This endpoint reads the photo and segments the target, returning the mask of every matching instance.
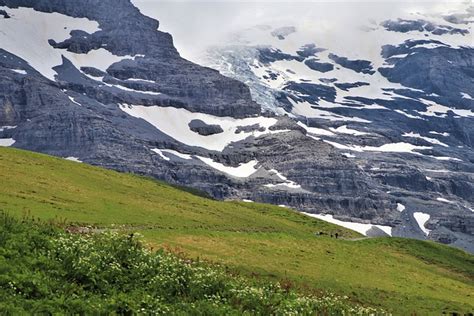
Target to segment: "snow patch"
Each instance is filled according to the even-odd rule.
[[[0,128],[0,132],[3,132],[5,130],[14,129],[18,127],[16,126],[1,126]]]
[[[436,197],[436,200],[442,202],[450,204],[455,204],[455,202],[450,200],[446,200],[448,199],[438,197],[437,199]]]
[[[315,135],[334,136],[335,134],[327,130],[320,128],[313,127],[309,127],[303,123],[299,121],[296,123],[301,127],[305,129],[307,133],[309,133]]]
[[[421,117],[412,115],[405,112],[401,110],[393,110],[396,112],[405,116],[409,118],[415,119],[426,120],[422,118]]]
[[[162,93],[151,91],[138,90],[126,87],[122,85],[115,84],[111,84],[107,83],[102,80],[99,80],[105,85],[109,87],[111,87],[118,88],[118,89],[130,92],[146,94],[153,95],[161,95]]]
[[[27,75],[27,72],[25,70],[17,69],[9,69],[12,71],[18,73],[18,74]]]
[[[434,135],[438,135],[446,137],[450,136],[450,134],[446,132],[440,133],[441,132],[431,131],[429,133]]]
[[[325,221],[353,230],[367,237],[367,233],[372,227],[376,227],[380,229],[390,236],[392,236],[392,227],[388,226],[368,224],[359,223],[343,221],[335,219],[333,215],[327,214],[315,214],[303,212],[305,215]]]
[[[134,78],[130,78],[125,81],[139,82],[150,83],[156,84],[156,81],[149,80],[143,79]]]
[[[212,159],[198,156],[195,156],[199,159],[211,167],[222,172],[237,178],[246,178],[250,176],[257,171],[256,167],[259,161],[254,160],[241,164],[237,167],[232,167],[224,165],[213,160]]]
[[[356,158],[356,156],[352,154],[348,153],[342,153],[341,155],[346,157],[349,158]]]
[[[164,155],[162,150],[158,149],[159,148],[155,148],[150,150],[158,154],[158,156],[159,154],[161,158],[167,161],[170,161],[170,158]]]
[[[439,145],[444,147],[448,147],[450,146],[442,142],[437,139],[422,136],[418,133],[415,133],[411,132],[409,133],[405,133],[401,136],[404,137],[408,137],[422,139],[430,143],[435,145]]]
[[[352,129],[346,127],[348,126],[344,125],[337,128],[328,128],[332,131],[336,133],[339,133],[352,135],[357,136],[368,135],[369,133],[362,132]]]
[[[356,117],[348,117],[340,115],[335,114],[331,112],[319,109],[314,105],[306,101],[302,102],[296,102],[290,98],[287,98],[292,105],[293,110],[292,111],[293,114],[301,116],[308,118],[316,118],[323,119],[331,121],[350,121],[364,123],[372,123],[370,121]]]
[[[470,110],[460,109],[453,108],[438,104],[432,101],[424,99],[420,99],[421,102],[428,106],[427,107],[425,112],[416,111],[420,114],[425,116],[429,116],[441,118],[445,118],[446,117],[448,112],[452,112],[456,115],[460,117],[474,117],[474,112]]]
[[[462,99],[463,98],[471,100],[474,100],[473,97],[472,98],[469,94],[461,92]]]
[[[275,175],[284,182],[276,184],[269,184],[263,185],[266,187],[271,188],[284,186],[293,189],[301,189],[301,185],[300,185],[295,182],[290,180],[278,171],[275,169],[270,169],[269,172],[270,173]]]
[[[27,61],[30,65],[44,76],[53,81],[56,73],[52,68],[61,64],[62,60],[61,55],[64,54],[69,58],[73,53],[55,49],[48,43],[49,38],[59,42],[69,39],[71,30],[82,30],[88,33],[93,33],[99,30],[99,25],[96,21],[91,21],[85,18],[75,18],[56,13],[46,13],[27,8],[12,9],[0,6],[0,9],[7,11],[11,18],[9,19],[0,19],[0,47],[9,52]]]
[[[196,146],[212,150],[221,151],[231,143],[243,140],[251,136],[258,137],[265,134],[278,133],[282,131],[268,131],[268,129],[278,121],[274,118],[258,117],[239,119],[228,117],[219,117],[207,114],[191,112],[185,109],[181,109],[170,107],[131,105],[121,104],[120,109],[132,116],[143,119],[148,122],[167,135],[184,144],[191,146]],[[204,136],[191,131],[188,124],[194,119],[199,119],[211,125],[214,124],[221,126],[223,132],[219,134]],[[263,131],[256,131],[235,133],[239,126],[249,126],[257,124],[266,129]]]
[[[0,139],[0,147],[8,147],[12,146],[15,142],[16,141],[12,138],[2,138],[4,139]]]
[[[408,153],[422,155],[419,153],[413,151],[418,150],[431,149],[431,147],[422,146],[418,146],[408,143],[401,142],[397,143],[391,143],[382,145],[378,147],[370,146],[364,146],[364,147],[356,145],[357,146],[349,145],[345,145],[330,141],[325,140],[323,141],[327,143],[338,149],[354,151],[359,152],[385,152],[404,153]]]
[[[75,162],[79,163],[83,163],[82,162],[79,158],[70,156],[71,157],[68,157],[64,158],[64,159]]]
[[[451,157],[435,156],[425,156],[428,157],[433,158],[437,160],[444,161],[453,161],[462,162],[462,160],[458,158]]]
[[[81,104],[76,101],[75,100],[73,97],[69,96],[67,97],[71,100],[70,101],[77,105],[82,106],[82,104]]]
[[[425,227],[425,225],[428,221],[430,219],[430,215],[425,213],[420,212],[416,212],[412,214],[414,218],[417,222],[420,228],[427,237],[431,231]]]
[[[168,149],[153,149],[151,150],[163,157],[165,157],[163,153],[167,153],[182,159],[185,160],[191,160],[193,159],[192,155],[181,153],[177,151]],[[163,159],[167,160],[166,159],[166,158],[171,159],[167,157]]]
[[[397,209],[399,212],[403,212],[406,208],[403,204],[399,203],[397,203]]]

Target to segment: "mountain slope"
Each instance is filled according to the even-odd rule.
[[[202,258],[227,265],[231,270],[265,278],[286,280],[301,291],[329,291],[342,295],[347,295],[354,301],[386,309],[400,315],[415,312],[419,314],[438,314],[442,311],[472,311],[472,292],[474,288],[474,260],[472,256],[461,251],[430,242],[392,238],[359,239],[359,234],[281,207],[254,203],[222,202],[203,198],[150,179],[116,172],[39,154],[13,149],[0,149],[0,173],[3,177],[0,192],[0,209],[20,217],[25,213],[33,217],[77,224],[72,230],[85,230],[84,226],[93,225],[98,229],[111,228],[123,232],[141,232],[154,248],[166,246],[191,256]],[[328,237],[337,232],[340,239]]]
[[[252,61],[244,60],[244,76],[232,67],[242,65],[242,54],[224,63],[232,66],[230,75],[249,84],[221,75],[218,71],[195,64],[182,58],[174,46],[171,35],[160,31],[158,22],[142,13],[128,0],[0,0],[0,144],[76,159],[107,168],[151,176],[171,183],[198,188],[219,199],[244,199],[293,207],[302,211],[330,216],[343,221],[382,226],[385,230],[364,230],[364,234],[379,234],[435,240],[474,252],[472,199],[474,195],[472,155],[472,101],[469,97],[472,75],[472,48],[459,48],[472,35],[462,30],[470,26],[446,27],[424,30],[417,37],[441,36],[456,39],[449,47],[434,43],[401,43],[391,40],[408,36],[397,28],[403,21],[387,23],[388,44],[371,52],[377,62],[349,56],[337,51],[321,51],[322,47],[303,41],[304,47],[291,47],[298,52],[277,51],[273,48],[243,50]],[[253,35],[267,34],[275,43],[284,43],[300,33],[296,27],[270,29],[261,26]],[[454,79],[443,85],[442,73],[452,73]],[[425,115],[430,123],[408,117]],[[443,65],[441,73],[430,68],[433,64]],[[328,77],[320,78],[317,69],[323,70]],[[214,63],[221,62],[220,56],[215,56]]]
[[[290,16],[305,9],[309,12],[301,18],[284,22],[263,13],[258,25],[243,26],[229,35],[219,45],[202,48],[204,57],[198,58],[201,62],[248,84],[254,97],[264,109],[294,118],[307,135],[329,146],[347,160],[346,167],[354,164],[364,171],[354,186],[338,183],[343,189],[337,195],[357,195],[363,186],[379,189],[383,192],[373,191],[371,199],[378,202],[395,199],[397,213],[386,213],[380,216],[391,220],[392,235],[436,240],[472,250],[474,219],[473,137],[474,103],[471,95],[473,90],[473,7],[466,4],[454,12],[444,10],[435,14],[421,10],[415,12],[410,5],[402,6],[404,10],[375,10],[369,14],[371,4],[358,3],[352,7],[372,17],[353,26],[356,13],[343,15],[345,4],[312,3],[294,6],[282,4]],[[346,218],[370,218],[375,223],[371,206],[350,206],[351,211],[317,204],[318,211]],[[325,192],[321,189],[306,184],[307,171],[303,168],[291,171],[294,181],[310,191]],[[338,178],[355,172],[348,167],[345,174],[334,176]],[[375,205],[377,211],[388,206]],[[464,18],[459,21],[455,20],[456,15]]]
[[[383,311],[352,304],[344,298],[332,296],[319,297],[302,295],[277,283],[249,280],[229,273],[221,267],[188,260],[165,251],[151,252],[139,236],[108,233],[86,235],[65,233],[57,226],[27,218],[16,219],[0,211],[0,269],[2,273],[0,280],[0,313],[5,314],[139,314],[194,315],[198,314],[213,315],[240,315],[250,313],[254,315],[283,314],[339,314],[356,313],[360,315],[387,314]]]

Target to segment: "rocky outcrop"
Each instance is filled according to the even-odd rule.
[[[216,124],[207,124],[201,120],[195,119],[197,120],[192,120],[188,125],[191,130],[203,136],[206,136],[218,134],[223,132],[223,128]]]
[[[224,76],[214,69],[203,67],[181,58],[174,46],[171,35],[160,31],[158,22],[141,14],[128,0],[0,0],[0,25],[7,16],[15,17],[15,8],[32,8],[37,12],[53,12],[74,18],[86,18],[97,23],[98,27],[94,33],[72,28],[66,39],[48,38],[45,52],[62,52],[62,60],[53,67],[55,78],[47,78],[28,60],[0,48],[0,143],[63,157],[75,157],[84,162],[117,170],[152,176],[173,183],[198,188],[219,199],[245,199],[288,206],[311,213],[329,213],[340,219],[390,226],[396,236],[433,239],[474,251],[473,214],[471,210],[474,196],[473,126],[470,111],[473,105],[468,93],[474,90],[471,48],[457,49],[442,47],[427,51],[419,47],[420,42],[384,47],[382,52],[388,66],[375,70],[369,60],[355,60],[332,54],[314,44],[299,45],[295,53],[272,47],[234,47],[226,50],[225,67],[233,70],[234,79]],[[322,74],[311,67],[323,65],[328,72],[315,81],[304,80],[295,69],[273,69],[272,62],[289,61],[299,63],[311,73]],[[373,86],[372,76],[383,76],[403,87],[382,90],[381,95],[356,95],[351,92]],[[427,237],[413,216],[414,212],[428,213],[430,218],[425,227],[431,231]],[[426,119],[428,101],[450,109]],[[365,79],[348,81],[337,77],[337,71],[342,67]],[[298,29],[280,29],[274,34],[282,43]],[[98,50],[105,51],[109,59],[86,63]],[[403,144],[403,150],[393,150],[393,144]],[[379,235],[384,232],[374,228],[369,234]],[[219,61],[220,52],[214,51],[213,60]],[[119,60],[101,68],[110,58]]]

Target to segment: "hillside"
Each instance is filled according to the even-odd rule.
[[[90,235],[70,234],[63,232],[56,226],[29,218],[17,219],[0,212],[0,270],[2,274],[0,281],[0,313],[8,315],[26,314],[59,315],[118,315],[234,315],[251,314],[255,315],[318,314],[344,315],[351,312],[361,315],[385,314],[384,311],[352,304],[346,299],[332,295],[320,297],[301,295],[279,283],[257,282],[230,274],[221,267],[188,260],[165,251],[152,252],[144,245],[139,235],[123,235],[111,232]]]
[[[144,235],[147,242],[156,249],[163,247],[181,252],[191,258],[199,258],[226,265],[230,270],[257,279],[283,280],[297,290],[307,293],[319,293],[326,291],[349,296],[352,301],[365,305],[382,308],[397,314],[438,314],[444,311],[473,311],[472,296],[474,289],[474,257],[462,251],[434,243],[395,238],[363,239],[356,233],[297,213],[288,209],[264,204],[214,201],[147,178],[110,171],[78,163],[15,149],[1,148],[0,153],[0,173],[2,180],[0,191],[0,209],[18,217],[26,215],[35,218],[50,219],[68,226],[107,228],[125,232],[138,232]],[[337,233],[341,237],[337,240],[328,236]]]
[[[0,0],[0,144],[60,157],[71,157],[89,164],[113,170],[143,175],[177,185],[198,189],[219,200],[246,200],[285,206],[310,213],[324,214],[351,223],[364,222],[384,227],[386,235],[437,241],[474,253],[474,164],[472,152],[474,135],[474,82],[472,36],[473,10],[466,4],[449,6],[450,13],[430,10],[435,6],[415,7],[419,15],[411,16],[410,5],[387,3],[374,11],[372,2],[364,5],[320,2],[277,4],[265,0],[261,11],[265,14],[229,30],[233,17],[254,7],[246,2],[224,1],[177,1],[105,0]],[[178,42],[195,49],[204,59],[184,58],[189,55]],[[196,32],[204,31],[201,21],[207,21],[209,29],[204,37]],[[208,38],[216,39],[218,47],[208,46]],[[350,16],[358,19],[357,23],[347,23]],[[288,17],[285,21],[274,20],[281,15]],[[177,24],[182,31],[177,33],[172,26]]]

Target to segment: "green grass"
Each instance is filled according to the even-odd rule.
[[[16,149],[0,149],[0,173],[2,180],[0,191],[0,208],[19,217],[25,214],[44,219],[93,225],[100,227],[112,227],[126,231],[138,231],[144,235],[148,243],[156,248],[167,247],[184,253],[191,258],[199,258],[226,265],[232,270],[257,279],[285,280],[299,291],[307,293],[320,293],[326,291],[349,296],[355,303],[382,308],[397,314],[437,315],[444,311],[470,312],[474,310],[474,255],[435,243],[395,238],[382,238],[353,241],[349,239],[360,237],[357,233],[279,207],[254,203],[223,202],[207,199],[153,180],[128,174],[123,174]],[[338,233],[344,239],[316,236],[317,232]]]
[[[230,274],[222,267],[189,260],[164,251],[151,252],[137,235],[126,235],[110,231],[87,235],[65,233],[53,225],[25,218],[20,220],[0,211],[0,313],[9,315],[26,314],[57,315],[61,314],[74,315],[160,315],[289,315],[302,314],[345,315],[349,314],[372,315],[384,311],[353,305],[346,299],[332,295],[323,297],[302,295],[277,283],[258,282]]]

